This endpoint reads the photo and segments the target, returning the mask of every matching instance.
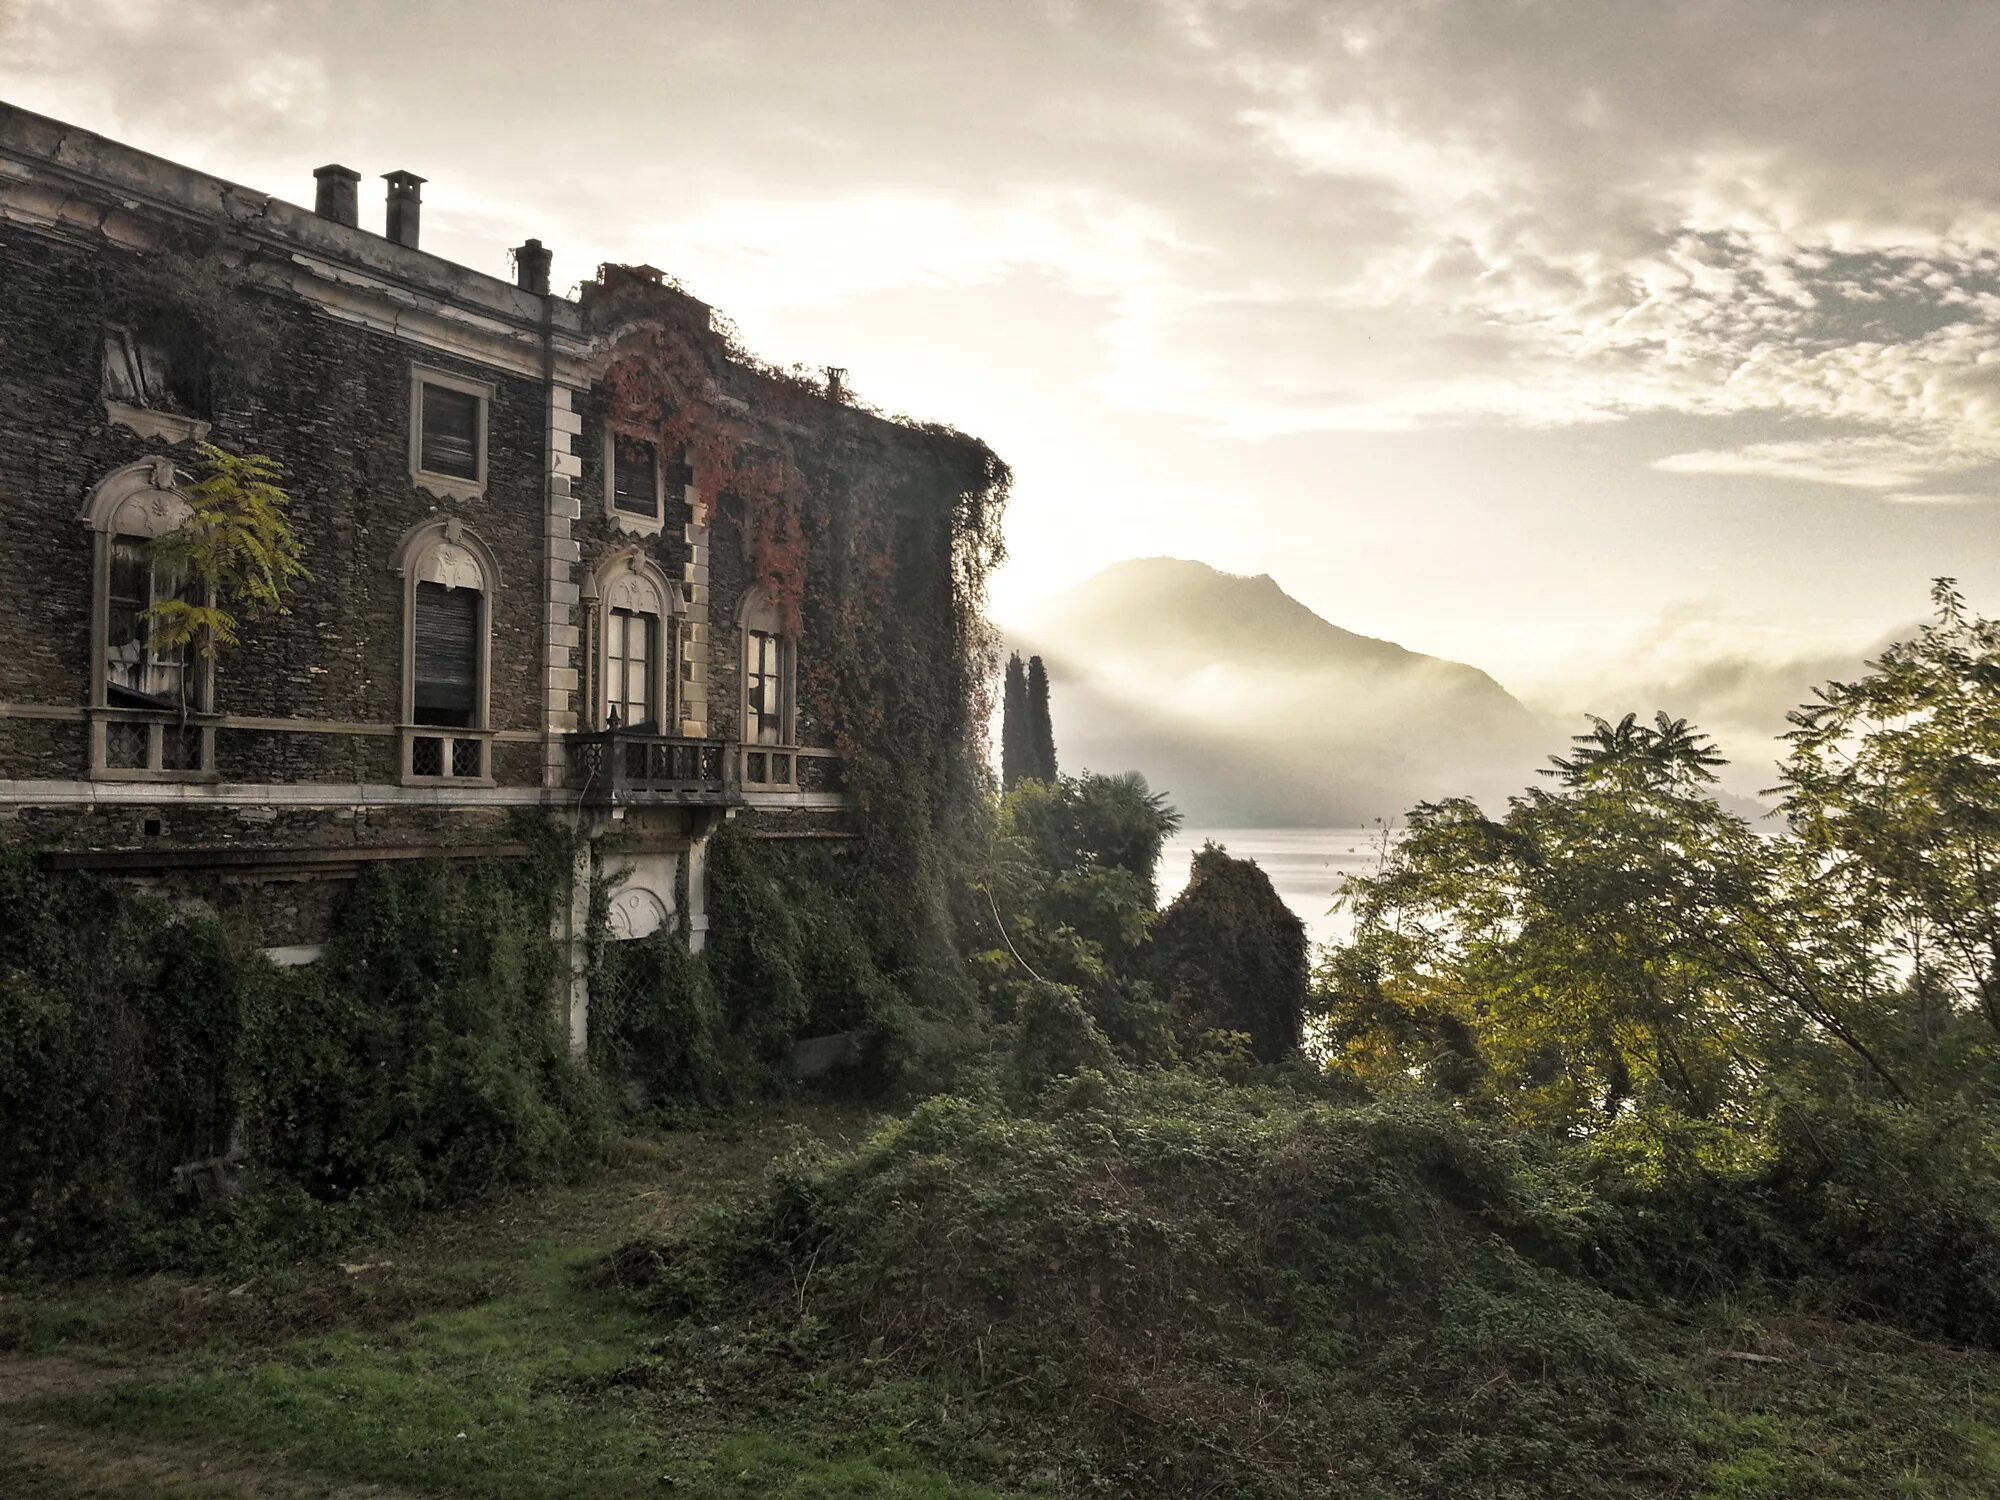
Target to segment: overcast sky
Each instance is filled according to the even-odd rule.
[[[1608,682],[1665,680],[1718,659],[1834,658],[1921,614],[1928,577],[1956,573],[1987,612],[2000,611],[2000,122],[1993,100],[2000,5],[1932,3],[1501,4],[1501,0],[1159,0],[625,3],[381,0],[0,0],[0,96],[183,162],[309,204],[314,166],[337,159],[364,172],[364,223],[380,226],[377,174],[402,167],[426,176],[426,248],[505,275],[507,247],[539,235],[569,287],[601,260],[651,261],[735,319],[750,346],[778,363],[841,364],[864,397],[985,436],[1017,472],[999,614],[1031,617],[1035,599],[1122,557],[1168,553],[1275,578],[1337,624],[1478,664],[1535,703],[1623,710]]]

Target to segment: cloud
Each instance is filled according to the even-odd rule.
[[[218,153],[302,195],[304,170],[334,148],[368,156],[368,171],[450,157],[456,177],[429,170],[441,249],[478,235],[486,265],[521,231],[582,253],[670,262],[700,291],[754,322],[761,310],[823,305],[889,288],[992,284],[1028,268],[1098,300],[1099,390],[1114,404],[1202,422],[1234,437],[1487,423],[1549,428],[1659,413],[1833,422],[1849,430],[1816,452],[1779,442],[1679,454],[1659,467],[1928,494],[1940,475],[2000,456],[2000,148],[1981,60],[2000,48],[2000,10],[1935,12],[1917,26],[1883,6],[1834,3],[1804,26],[1785,8],[1744,2],[1645,8],[1465,0],[1124,0],[995,8],[684,3],[669,10],[588,0],[565,8],[555,48],[547,8],[510,0],[483,5],[11,0],[0,16],[12,94],[213,163]],[[480,54],[443,73],[434,59],[472,27]],[[495,122],[489,101],[515,90],[536,109]]]
[[[1921,493],[1906,492],[1886,495],[1882,498],[1894,503],[1908,505],[1943,506],[1978,505],[1991,503],[2000,497],[1990,493]]]
[[[1907,444],[1889,438],[1831,438],[1814,440],[1756,443],[1732,450],[1702,450],[1670,455],[1654,461],[1653,468],[1674,473],[1758,476],[1870,490],[1892,490],[1918,483],[1929,466]],[[1910,501],[1914,496],[1898,495],[1887,498]]]

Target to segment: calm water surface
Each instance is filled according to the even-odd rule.
[[[1185,887],[1193,854],[1208,840],[1224,845],[1232,856],[1254,860],[1268,875],[1281,897],[1304,922],[1309,936],[1315,944],[1346,937],[1351,923],[1345,913],[1331,913],[1335,893],[1344,875],[1373,873],[1379,861],[1379,831],[1371,828],[1341,829],[1183,829],[1164,849],[1159,870],[1160,896],[1163,906]]]

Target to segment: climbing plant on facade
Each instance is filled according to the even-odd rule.
[[[289,496],[279,483],[285,472],[275,460],[260,454],[237,455],[205,442],[198,447],[199,479],[183,491],[190,512],[180,526],[151,543],[155,566],[194,585],[147,608],[154,651],[190,651],[208,660],[239,642],[239,627],[247,620],[287,612],[287,599],[298,582],[309,577],[303,547],[289,519]]]

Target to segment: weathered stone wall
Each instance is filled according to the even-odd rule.
[[[266,378],[254,395],[216,412],[211,440],[235,450],[265,453],[282,463],[311,577],[298,586],[288,614],[251,623],[217,670],[217,710],[226,714],[393,727],[402,719],[403,582],[391,568],[397,545],[409,527],[456,515],[496,554],[503,575],[492,599],[491,726],[538,731],[541,719],[544,404],[540,385],[338,321],[285,294],[244,290],[280,338]],[[100,392],[106,262],[120,253],[0,225],[0,473],[0,502],[9,526],[0,554],[0,596],[33,604],[0,612],[0,703],[81,707],[89,699],[92,535],[76,514],[91,485],[121,464],[171,449],[107,422]],[[486,491],[481,499],[445,502],[415,488],[407,475],[412,363],[492,382]],[[227,782],[394,780],[397,748],[393,737],[225,730],[217,738],[217,772]],[[0,718],[0,778],[79,777],[88,773],[83,728]],[[529,785],[539,781],[539,764],[495,754],[495,772]]]

